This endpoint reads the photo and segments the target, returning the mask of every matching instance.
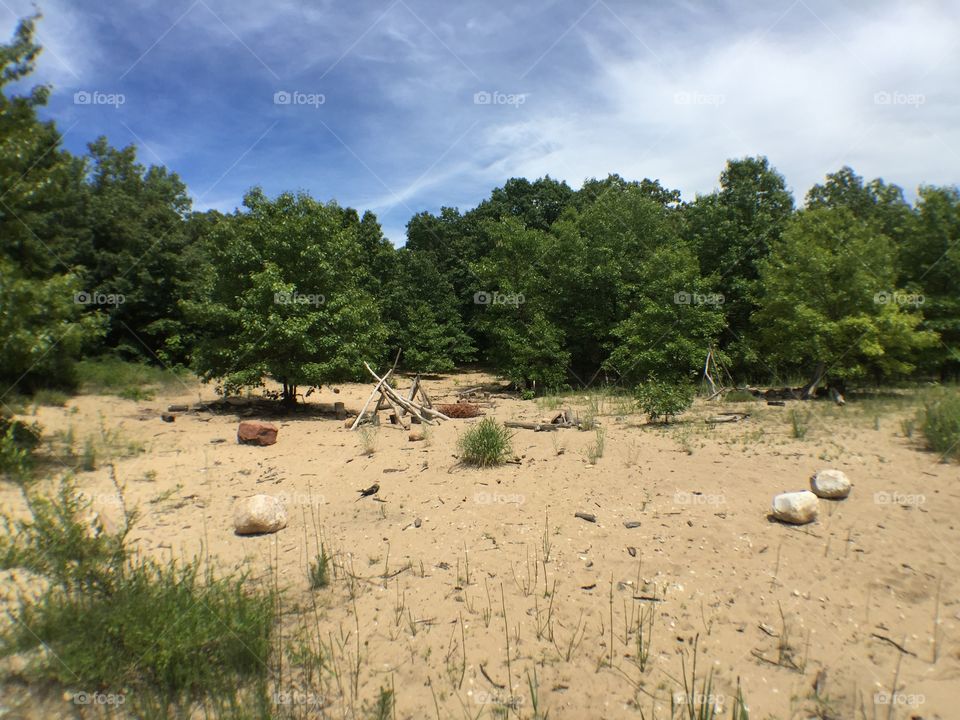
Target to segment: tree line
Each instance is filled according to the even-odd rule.
[[[362,377],[363,362],[390,363],[400,350],[400,366],[422,372],[442,372],[466,363],[480,363],[525,389],[550,390],[608,381],[633,387],[652,382],[680,385],[697,381],[709,350],[736,381],[773,382],[806,376],[819,366],[832,384],[889,382],[911,377],[956,378],[960,371],[960,193],[956,187],[921,186],[911,204],[900,187],[841,168],[810,189],[799,208],[782,175],[762,156],[728,160],[715,191],[687,202],[657,180],[589,179],[578,189],[551,178],[509,180],[468,212],[449,207],[410,218],[405,246],[396,248],[386,239],[375,215],[294,192],[271,197],[254,187],[234,214],[193,210],[185,184],[168,168],[141,164],[134,147],[116,148],[101,136],[80,156],[64,150],[56,124],[37,116],[51,90],[41,85],[19,95],[9,87],[28,77],[39,52],[32,18],[22,21],[11,41],[0,47],[0,381],[24,390],[71,385],[76,358],[105,355],[189,368],[228,391],[259,385],[266,376],[282,383],[287,401],[301,388]]]

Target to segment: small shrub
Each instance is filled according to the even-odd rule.
[[[481,467],[493,466],[503,464],[509,457],[512,452],[511,435],[508,429],[492,418],[487,417],[482,420],[464,433],[458,441],[462,460],[466,464]]]
[[[692,384],[679,382],[668,382],[656,379],[652,379],[638,387],[636,393],[638,404],[651,421],[661,420],[669,424],[671,418],[685,411],[692,405],[694,397],[694,388]]]
[[[936,394],[926,401],[920,413],[920,425],[928,448],[941,454],[945,457],[960,459],[960,392],[954,391],[947,391]]]
[[[320,552],[315,561],[311,563],[309,571],[310,587],[315,590],[327,587],[330,581],[329,574],[329,556],[326,551],[325,547],[321,545]]]
[[[736,403],[737,402],[748,402],[755,401],[757,398],[749,391],[745,389],[735,389],[725,394],[724,398],[724,402]]]
[[[531,389],[526,389],[520,392],[520,398],[522,400],[527,401],[535,399],[536,395],[535,391]]]

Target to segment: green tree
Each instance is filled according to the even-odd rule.
[[[102,325],[99,316],[81,318],[83,306],[75,301],[83,287],[67,258],[67,252],[82,234],[80,191],[82,183],[82,164],[60,148],[60,136],[53,122],[39,122],[36,109],[46,103],[50,89],[36,85],[27,95],[9,95],[6,86],[29,76],[41,48],[33,41],[35,17],[21,21],[11,42],[0,46],[0,379],[4,384],[0,395],[5,395],[14,384],[26,392],[41,386],[65,386],[71,384],[73,363],[85,343],[96,337]]]
[[[186,220],[191,207],[185,186],[176,174],[155,166],[147,168],[137,162],[135,146],[113,149],[102,136],[89,145],[91,165],[86,194],[86,224],[89,230],[85,241],[79,244],[72,256],[73,261],[83,266],[86,289],[91,295],[122,296],[124,302],[105,305],[110,322],[103,348],[118,350],[121,354],[154,360],[159,350],[169,359],[179,362],[187,359],[179,337],[183,331],[183,319],[179,304],[180,294],[194,271],[196,258],[188,250],[190,236]]]
[[[793,197],[787,189],[783,176],[772,167],[765,156],[729,160],[720,178],[720,189],[712,194],[698,197],[694,202],[683,208],[684,234],[696,248],[703,276],[712,278],[711,283],[725,296],[724,311],[726,326],[720,340],[720,345],[730,356],[735,374],[756,374],[763,366],[754,342],[755,333],[750,321],[764,289],[758,281],[758,265],[767,255],[771,246],[776,244],[793,211]]]
[[[925,358],[926,369],[940,373],[942,379],[960,376],[960,292],[957,287],[960,276],[960,190],[955,187],[936,187],[928,186],[920,188],[916,206],[916,217],[912,228],[901,248],[901,284],[922,297],[923,327],[938,332],[941,341],[929,350]]]
[[[849,381],[872,379],[878,381],[912,372],[920,351],[936,343],[936,334],[919,329],[923,315],[898,299],[907,293],[896,289],[896,249],[890,239],[843,207],[801,210],[759,268],[765,290],[762,305],[755,316],[766,358],[778,372],[809,374],[818,363],[824,363],[828,381],[842,387]]]
[[[305,195],[282,194],[270,201],[260,189],[253,189],[244,199],[245,212],[238,212],[212,229],[211,265],[215,273],[198,298],[184,303],[188,316],[202,331],[192,362],[203,380],[217,379],[226,392],[261,385],[267,376],[282,384],[285,403],[296,403],[297,386],[311,386],[364,377],[363,361],[381,361],[386,333],[375,297],[370,290],[371,279],[355,223],[346,221],[345,211],[334,203],[323,204]]]
[[[556,320],[556,301],[559,291],[548,269],[555,266],[547,257],[556,251],[556,238],[549,233],[525,227],[520,220],[510,217],[497,222],[489,222],[487,229],[494,242],[492,251],[473,266],[473,271],[483,286],[474,293],[473,301],[479,309],[476,324],[487,339],[486,360],[518,387],[560,388],[566,384],[570,355],[565,346],[563,331]]]
[[[400,366],[420,372],[442,372],[452,370],[457,364],[474,359],[475,348],[472,340],[465,330],[459,311],[459,302],[450,283],[424,254],[401,249],[397,254],[393,271],[381,291],[381,299],[385,320],[389,329],[388,345],[392,357],[398,350],[402,350]]]

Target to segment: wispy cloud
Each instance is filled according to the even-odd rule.
[[[251,0],[211,0],[117,6],[107,18],[94,4],[49,1],[39,30],[47,48],[38,77],[58,87],[48,112],[64,124],[78,123],[65,140],[73,150],[102,132],[115,144],[138,143],[144,162],[170,162],[198,195],[216,182],[216,199],[204,198],[197,205],[231,210],[254,183],[272,193],[294,189],[377,212],[395,243],[412,211],[471,206],[511,176],[552,175],[577,186],[585,178],[615,172],[631,177],[653,177],[692,196],[713,189],[726,158],[766,153],[801,198],[809,186],[844,163],[912,189],[920,182],[957,183],[960,154],[960,99],[955,80],[960,61],[960,17],[948,2],[839,5],[825,0],[767,3],[676,3],[666,7],[611,0],[589,3],[441,3],[436,0],[388,0],[350,4],[281,0],[268,10]],[[123,92],[127,101],[120,107],[77,107],[71,95],[78,87]],[[11,30],[16,16],[30,13],[27,2],[5,0],[3,28]],[[304,93],[315,102],[276,104],[277,91]],[[251,143],[273,122],[275,127],[250,150]]]

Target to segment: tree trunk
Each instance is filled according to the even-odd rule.
[[[297,386],[283,381],[283,404],[292,406],[296,404],[296,396]]]

